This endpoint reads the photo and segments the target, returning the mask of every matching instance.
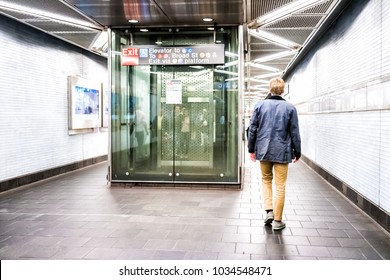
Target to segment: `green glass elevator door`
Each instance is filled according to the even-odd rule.
[[[160,139],[158,163],[156,164],[163,170],[168,170],[168,176],[175,181],[181,181],[186,182],[199,180],[199,177],[210,178],[215,177],[215,171],[213,161],[213,142],[214,138],[213,134],[215,125],[213,99],[213,73],[208,69],[204,69],[194,68],[190,66],[160,67],[161,73],[158,77],[157,82],[159,106],[158,110],[161,116],[160,125],[158,128],[158,139]],[[178,84],[177,88],[172,90],[170,86],[172,82]]]

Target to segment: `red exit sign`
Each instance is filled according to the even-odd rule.
[[[127,48],[123,48],[122,51],[122,64],[123,66],[127,66],[138,65],[139,63],[139,48],[129,47]]]

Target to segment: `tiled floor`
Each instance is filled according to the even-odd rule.
[[[224,260],[239,259],[268,259],[272,260],[295,259],[372,259],[376,260],[390,259],[390,236],[374,222],[331,187],[302,162],[290,165],[284,216],[287,228],[280,232],[274,232],[263,224],[263,214],[258,165],[250,162],[247,166],[244,189],[240,191],[230,190],[111,188],[106,184],[106,163],[101,164],[19,190],[0,194],[0,259],[7,259],[161,259],[220,259]]]

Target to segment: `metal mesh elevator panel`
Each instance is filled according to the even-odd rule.
[[[203,71],[200,75],[198,71],[194,71],[190,69],[186,72],[180,72],[175,75],[182,81],[183,89],[183,104],[177,105],[172,115],[172,105],[162,102],[161,106],[162,116],[161,132],[162,142],[161,157],[162,161],[171,161],[175,158],[176,159],[187,161],[208,161],[210,157],[210,127],[212,120],[209,113],[212,109],[210,106],[209,97],[213,90],[212,75],[212,71]],[[184,111],[188,112],[188,130],[184,131],[182,122],[180,121]],[[166,96],[166,79],[163,78],[161,82],[162,88],[162,101]]]

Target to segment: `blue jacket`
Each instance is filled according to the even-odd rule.
[[[248,133],[248,153],[255,153],[257,160],[282,163],[290,163],[294,158],[298,159],[301,155],[301,142],[299,130],[298,117],[296,109],[292,104],[286,101],[280,96],[272,96],[269,98],[258,102],[255,106]]]

